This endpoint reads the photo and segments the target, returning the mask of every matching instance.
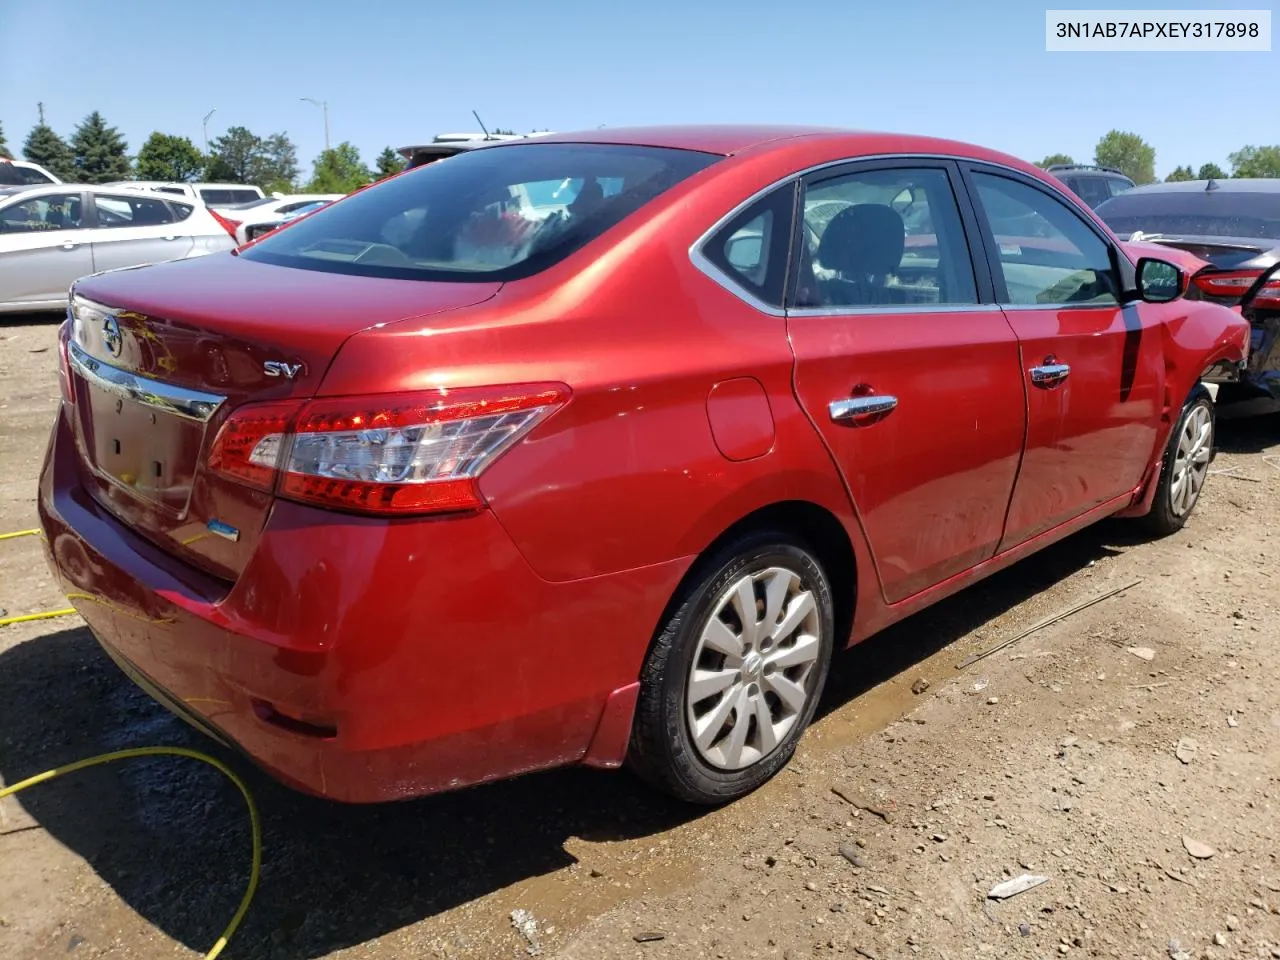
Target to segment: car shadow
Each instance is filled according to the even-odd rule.
[[[243,927],[228,947],[227,957],[314,958],[375,938],[521,881],[574,863],[564,844],[570,838],[606,841],[649,836],[703,815],[706,811],[672,802],[625,774],[575,769],[548,772],[451,794],[377,806],[348,806],[307,797],[278,785],[238,756],[231,755],[153,702],[118,671],[83,627],[28,640],[0,653],[0,774],[6,784],[81,757],[142,744],[184,745],[219,755],[244,774],[261,809],[265,852],[259,891]],[[191,949],[207,949],[230,916],[248,878],[248,824],[239,795],[215,770],[187,760],[160,758],[129,761],[49,782],[21,795],[21,805],[40,827],[86,860],[133,910]],[[821,709],[828,713],[1098,558],[1117,552],[1114,545],[1127,539],[1129,524],[1113,523],[1086,530],[839,655]]]
[[[1254,416],[1243,416],[1236,418],[1219,418],[1216,424],[1215,445],[1219,452],[1238,453],[1258,453],[1270,448],[1280,447],[1280,412]]]

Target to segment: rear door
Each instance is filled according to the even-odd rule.
[[[1018,337],[1028,416],[1026,447],[1001,549],[1008,548],[1138,488],[1151,458],[1163,404],[1164,372],[1158,305],[1120,303],[1119,250],[1072,202],[1029,177],[1005,169],[967,163],[965,173],[978,215],[996,293]]]
[[[824,439],[844,477],[874,555],[886,601],[898,602],[992,557],[1000,540],[1021,452],[1025,426],[1025,404],[1017,339],[1003,313],[992,301],[985,260],[975,261],[969,244],[977,229],[959,186],[959,169],[949,161],[905,159],[856,163],[812,174],[804,183],[803,234],[788,306],[788,328],[796,358],[796,391],[801,404]]]
[[[70,284],[78,278],[94,271],[89,240],[92,233],[87,227],[84,195],[77,190],[63,193],[43,193],[39,196],[11,202],[0,209],[0,304],[46,303],[66,298]]]
[[[192,251],[192,238],[179,226],[174,208],[162,197],[97,194],[92,196],[97,225],[93,235],[93,258],[95,270],[99,271],[153,263],[187,257]]]

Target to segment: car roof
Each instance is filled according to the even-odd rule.
[[[1254,194],[1263,193],[1280,193],[1280,179],[1266,178],[1229,178],[1225,177],[1220,179],[1179,181],[1155,183],[1137,187],[1132,192],[1138,195],[1161,193],[1181,193],[1214,192]],[[1211,192],[1208,186],[1212,183],[1214,185]]]
[[[818,126],[780,125],[691,125],[595,129],[587,131],[558,133],[539,137],[537,143],[595,143],[676,148],[730,156],[755,148],[782,147],[802,141],[817,148],[814,152],[837,152],[847,158],[896,154],[950,156],[988,161],[1044,177],[1043,171],[1016,157],[973,144],[933,137],[878,131],[867,131]],[[516,141],[488,145],[486,149],[507,149],[530,141]]]

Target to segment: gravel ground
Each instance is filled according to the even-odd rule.
[[[1218,470],[1188,529],[1160,543],[1144,543],[1121,521],[1090,529],[839,657],[820,715],[791,766],[757,794],[720,811],[688,810],[652,793],[627,775],[569,769],[452,795],[374,808],[344,807],[301,797],[245,769],[264,816],[265,857],[260,892],[225,958],[505,958],[698,957],[1280,957],[1280,696],[1280,628],[1275,617],[1280,531],[1280,419],[1221,423]],[[248,826],[238,794],[211,769],[166,758],[92,770],[0,802],[0,957],[186,957],[209,947],[233,912],[248,874]],[[103,750],[149,744],[211,745],[131,687],[74,617],[0,628],[0,783]],[[34,484],[57,397],[53,322],[28,320],[0,324],[0,532],[34,526]],[[45,571],[38,540],[0,541],[0,603],[11,615],[65,606]],[[1075,604],[1140,578],[1142,583],[961,671],[959,661]],[[1003,902],[987,898],[994,884],[1029,873],[1048,880]],[[511,913],[526,910],[535,926],[518,930]]]

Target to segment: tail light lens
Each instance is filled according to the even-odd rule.
[[[485,468],[567,400],[570,390],[562,384],[536,384],[509,387],[450,390],[368,397],[327,398],[303,402],[246,405],[233,413],[220,430],[210,455],[211,470],[264,491],[274,489],[284,498],[360,513],[395,515],[478,509],[485,505],[476,482]]]
[[[1196,276],[1194,282],[1201,292],[1211,297],[1230,298],[1238,298],[1243,296],[1261,275],[1261,271],[1244,271],[1228,273],[1203,273]],[[1254,300],[1254,306],[1273,307],[1280,307],[1280,277],[1275,277],[1265,285]]]
[[[209,212],[214,219],[231,235],[233,239],[236,238],[236,231],[242,221],[234,220],[224,216],[211,208],[210,207]]]

